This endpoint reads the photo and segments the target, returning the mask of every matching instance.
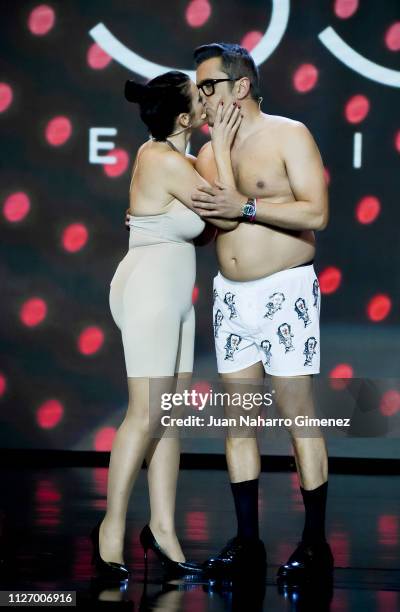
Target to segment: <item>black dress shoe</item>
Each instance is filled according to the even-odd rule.
[[[182,562],[177,562],[172,560],[167,556],[159,545],[152,532],[148,524],[142,530],[140,534],[140,541],[144,550],[145,568],[147,574],[147,553],[150,548],[154,552],[161,563],[164,570],[170,577],[174,576],[174,577],[194,575],[198,575],[202,574],[202,568],[200,565],[193,562],[186,561]]]
[[[119,582],[128,579],[130,574],[126,565],[115,562],[108,562],[103,560],[100,555],[99,546],[99,530],[103,519],[101,519],[93,529],[90,534],[90,538],[93,546],[92,563],[96,570],[98,577],[108,582]]]
[[[257,573],[265,572],[266,564],[266,553],[264,543],[260,540],[243,540],[235,537],[230,540],[227,543],[217,555],[209,558],[204,564],[205,573],[210,577],[217,577],[234,575],[238,572]]]
[[[334,563],[332,552],[328,542],[323,542],[315,544],[307,544],[301,541],[298,544],[296,549],[285,564],[280,566],[277,573],[278,583],[292,585],[300,585],[304,583],[312,581],[315,579],[319,581],[325,579],[328,581],[332,580]]]

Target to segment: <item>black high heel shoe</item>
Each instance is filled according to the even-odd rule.
[[[202,567],[196,563],[187,561],[181,562],[177,562],[170,559],[163,551],[156,540],[149,526],[150,525],[145,525],[140,534],[140,541],[144,551],[145,567],[146,575],[147,573],[147,555],[149,548],[155,553],[167,574],[172,576],[199,575],[202,573]]]
[[[101,519],[93,529],[90,534],[90,538],[93,546],[92,563],[95,567],[99,576],[104,579],[114,581],[122,581],[129,578],[130,573],[126,565],[115,562],[106,562],[101,558],[99,548],[99,530],[103,519]]]

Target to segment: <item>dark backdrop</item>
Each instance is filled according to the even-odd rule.
[[[107,448],[123,413],[127,396],[124,365],[119,332],[111,319],[108,302],[109,283],[117,265],[127,250],[128,234],[123,225],[132,163],[138,147],[148,136],[135,107],[123,99],[124,80],[134,75],[145,80],[142,60],[133,71],[102,52],[93,38],[93,28],[101,23],[126,47],[148,61],[171,68],[192,69],[192,50],[197,45],[218,40],[254,45],[274,18],[269,40],[284,19],[286,1],[249,0],[137,1],[71,1],[39,5],[33,2],[1,2],[0,43],[1,47],[0,124],[2,147],[0,242],[2,289],[0,388],[2,422],[0,444],[6,447]],[[373,67],[374,80],[343,64],[318,37],[329,26],[358,53],[380,67],[399,72],[399,4],[394,0],[379,4],[367,0],[351,15],[344,14],[346,2],[293,1],[283,36],[270,56],[260,66],[264,112],[300,119],[310,128],[321,151],[330,185],[331,220],[328,228],[319,234],[316,267],[324,293],[322,303],[322,374],[378,377],[399,377],[399,251],[400,73],[392,72],[393,83],[383,83],[380,70]],[[215,373],[211,320],[211,280],[217,271],[213,247],[198,249],[196,371],[205,378]],[[100,137],[111,144],[118,163],[106,165],[90,161],[90,136],[92,128],[114,128],[115,134]],[[354,133],[362,136],[361,163],[354,167]],[[191,152],[195,154],[208,137],[204,131],[193,136]],[[102,149],[99,156],[113,153]]]

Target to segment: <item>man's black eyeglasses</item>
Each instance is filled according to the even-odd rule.
[[[215,84],[220,83],[218,82],[236,81],[243,77],[239,77],[237,78],[230,78],[210,79],[206,79],[197,85],[198,89],[202,91],[204,95],[208,97],[213,95],[215,92]]]

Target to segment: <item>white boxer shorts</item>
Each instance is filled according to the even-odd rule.
[[[319,322],[321,295],[318,281],[313,264],[309,264],[287,269],[259,279],[248,281],[233,281],[226,278],[219,272],[214,279],[213,290],[213,323],[218,372],[226,373],[239,371],[262,360],[266,373],[277,376],[291,376],[320,373],[320,337]]]

